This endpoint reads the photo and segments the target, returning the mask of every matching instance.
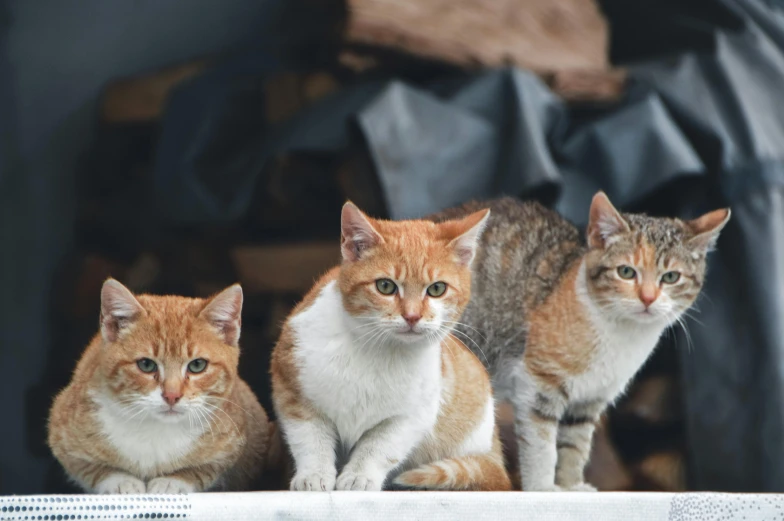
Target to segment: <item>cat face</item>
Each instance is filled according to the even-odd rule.
[[[607,317],[645,323],[671,324],[695,301],[702,287],[706,265],[706,255],[715,243],[721,230],[730,218],[730,209],[716,210],[691,221],[619,213],[601,191],[594,198],[591,208],[588,238],[590,250],[585,260],[587,292],[598,307],[604,311]]]
[[[103,339],[100,368],[103,384],[101,391],[131,419],[197,424],[220,413],[222,402],[226,400],[237,377],[239,351],[237,344],[239,338],[242,291],[238,285],[231,286],[210,300],[168,296],[134,295],[119,282],[109,278],[104,284],[101,296],[101,332]]]
[[[352,204],[347,202],[342,211],[342,250],[343,260],[339,281],[345,309],[354,322],[353,326],[359,343],[369,345],[384,343],[414,344],[439,340],[449,332],[469,301],[471,281],[471,265],[477,246],[477,241],[485,225],[490,210],[479,211],[461,220],[437,224],[427,221],[384,221],[370,219]]]

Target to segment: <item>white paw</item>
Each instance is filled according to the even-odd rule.
[[[185,494],[195,492],[196,490],[193,484],[177,478],[162,477],[151,479],[147,486],[147,493],[152,494]]]
[[[338,478],[336,488],[336,490],[349,491],[349,490],[358,491],[380,491],[384,481],[383,476],[378,476],[344,471]]]
[[[547,484],[545,485],[536,485],[527,487],[523,487],[523,490],[527,492],[560,492],[564,490],[563,488],[557,485],[553,484]]]
[[[144,494],[146,490],[144,482],[130,475],[119,473],[115,473],[110,475],[96,485],[95,489],[97,494]]]
[[[303,473],[297,473],[291,481],[290,488],[293,491],[331,491],[335,489],[335,474],[315,472],[305,472]]]
[[[595,492],[598,490],[593,486],[585,482],[580,483],[563,488],[565,490],[575,492]]]

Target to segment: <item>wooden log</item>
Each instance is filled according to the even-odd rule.
[[[231,252],[232,261],[245,292],[304,293],[310,289],[318,277],[340,262],[340,251],[339,240],[325,242],[313,242],[288,245],[238,247]]]
[[[465,67],[495,67],[512,65],[540,72],[550,72],[573,69],[605,69],[609,68],[608,47],[608,26],[594,0],[345,0],[344,38],[348,43],[398,49],[414,55],[443,61]]]
[[[121,79],[109,84],[103,92],[100,112],[102,121],[110,123],[136,123],[154,121],[160,118],[169,95],[174,87],[204,70],[208,63],[208,59],[201,59],[181,64],[133,77]]]

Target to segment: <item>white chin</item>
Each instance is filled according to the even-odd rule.
[[[156,412],[156,417],[161,421],[168,423],[177,423],[187,419],[187,415],[184,411],[180,410],[173,411],[171,410],[160,410]]]
[[[405,343],[408,344],[420,342],[425,339],[426,339],[426,335],[421,332],[408,331],[404,332],[399,332],[395,334],[395,338],[401,343]]]

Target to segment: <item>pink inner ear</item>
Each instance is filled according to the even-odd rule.
[[[241,314],[243,299],[242,289],[239,285],[235,285],[228,288],[213,298],[200,313],[200,316],[209,322],[221,332],[227,344],[234,345],[238,342],[241,324]]]
[[[624,232],[629,231],[629,225],[612,204],[609,199],[603,192],[599,192],[593,198],[590,210],[588,230],[587,233],[589,245],[593,248],[600,247],[605,247],[612,237]]]
[[[101,291],[101,311],[100,318],[102,335],[107,342],[115,342],[119,336],[120,331],[126,327],[138,317],[144,313],[144,309],[131,292],[124,285],[113,279],[108,279],[104,284]]]
[[[483,232],[490,214],[490,210],[486,209],[474,213],[457,222],[450,222],[442,223],[442,226],[449,228],[457,228],[456,233],[460,234],[450,242],[458,258],[458,262],[464,265],[470,265],[475,255],[481,235]]]
[[[359,259],[362,253],[368,249],[373,247],[383,241],[380,235],[375,229],[370,221],[356,206],[349,202],[344,205],[341,216],[341,249],[344,260],[351,261],[355,261]]]

